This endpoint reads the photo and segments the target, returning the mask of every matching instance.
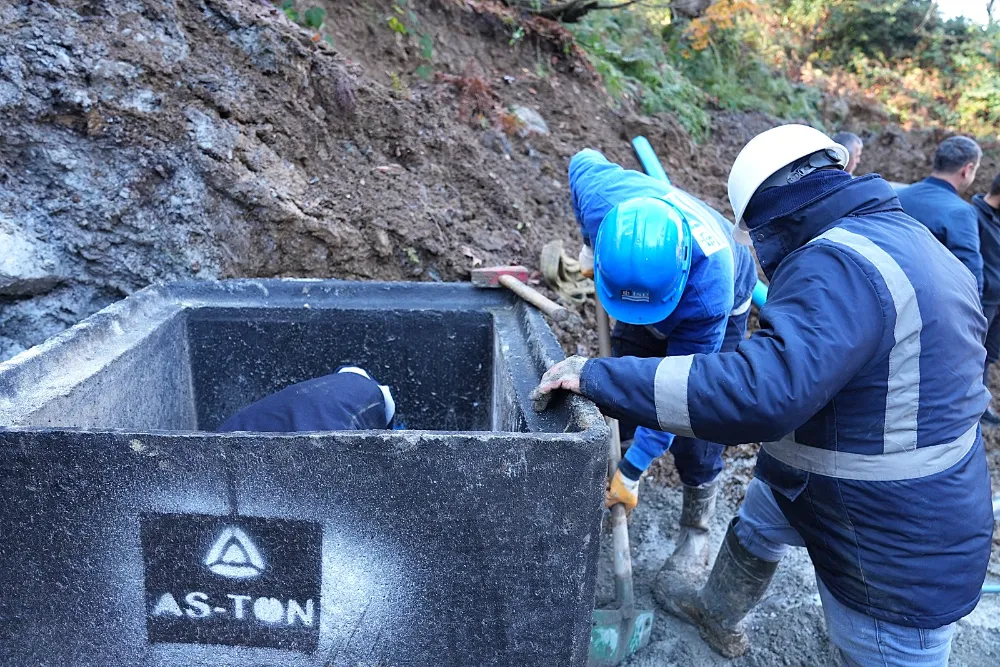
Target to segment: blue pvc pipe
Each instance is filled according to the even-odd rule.
[[[637,136],[632,141],[632,145],[639,160],[647,174],[666,183],[671,184],[670,180],[648,140],[643,136]],[[752,302],[759,308],[763,306],[766,301],[768,292],[768,286],[758,280],[752,294]]]
[[[992,584],[987,584],[982,587],[982,593],[987,594],[993,594],[1000,593],[1000,585]]]
[[[759,307],[763,306],[767,299],[768,293],[768,286],[759,280],[758,280],[752,293],[752,302]]]
[[[643,168],[648,175],[667,183],[671,184],[670,180],[657,156],[648,140],[643,136],[637,136],[632,141],[632,145]]]

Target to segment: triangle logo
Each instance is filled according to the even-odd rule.
[[[256,577],[263,573],[265,566],[264,561],[257,547],[245,532],[237,527],[227,527],[220,534],[211,547],[203,563],[214,573],[223,577],[241,579]]]

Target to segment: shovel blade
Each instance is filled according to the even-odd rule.
[[[604,667],[618,664],[644,647],[649,643],[655,614],[651,611],[633,610],[612,610],[596,609],[593,613],[588,667]]]

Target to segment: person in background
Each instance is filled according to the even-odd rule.
[[[983,287],[982,304],[984,313],[987,319],[986,350],[986,371],[984,375],[984,383],[989,388],[988,373],[990,366],[1000,358],[1000,172],[994,178],[987,193],[973,196],[973,205],[977,212],[981,254],[983,261]],[[983,416],[982,422],[991,426],[1000,426],[1000,415],[989,406]]]
[[[976,209],[960,197],[973,183],[980,163],[982,152],[978,144],[968,137],[954,136],[943,141],[938,147],[934,156],[931,175],[923,180],[899,191],[898,198],[905,212],[926,226],[937,239],[956,256],[975,277],[980,295],[983,291],[983,259],[980,253],[980,236]]]
[[[334,373],[291,385],[244,408],[227,420],[217,431],[222,432],[248,431],[253,432],[297,432],[353,430],[379,430],[391,428],[395,413],[395,402],[388,386],[379,385],[363,368],[345,366]]]
[[[573,207],[585,241],[580,256],[582,273],[595,276],[596,294],[607,313],[617,321],[612,334],[612,350],[615,357],[660,357],[733,350],[745,336],[752,295],[757,278],[755,262],[748,248],[733,242],[734,225],[709,206],[670,183],[615,164],[593,149],[579,151],[570,161],[569,178]],[[639,478],[654,460],[670,450],[682,484],[683,502],[675,551],[663,564],[660,574],[681,573],[687,578],[707,572],[710,554],[708,540],[710,520],[714,513],[724,446],[644,428],[623,420],[622,439],[635,435],[612,481],[609,506],[621,501],[629,511],[638,503]]]
[[[860,162],[863,150],[863,143],[860,137],[853,133],[845,131],[840,131],[831,138],[836,143],[842,145],[847,148],[850,156],[845,170],[848,174],[853,175]]]

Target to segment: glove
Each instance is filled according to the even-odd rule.
[[[594,274],[594,255],[592,247],[590,245],[584,244],[581,248],[578,256],[578,260],[580,267],[580,271],[583,276],[587,278],[593,278]]]
[[[579,356],[572,356],[552,366],[543,376],[539,385],[531,392],[530,397],[536,412],[542,412],[547,408],[553,391],[557,389],[562,389],[580,394],[580,376],[587,359]]]
[[[614,505],[619,503],[625,506],[626,513],[630,512],[638,505],[638,494],[639,480],[632,480],[625,476],[619,468],[615,473],[608,487],[606,498],[606,507],[610,508]]]

